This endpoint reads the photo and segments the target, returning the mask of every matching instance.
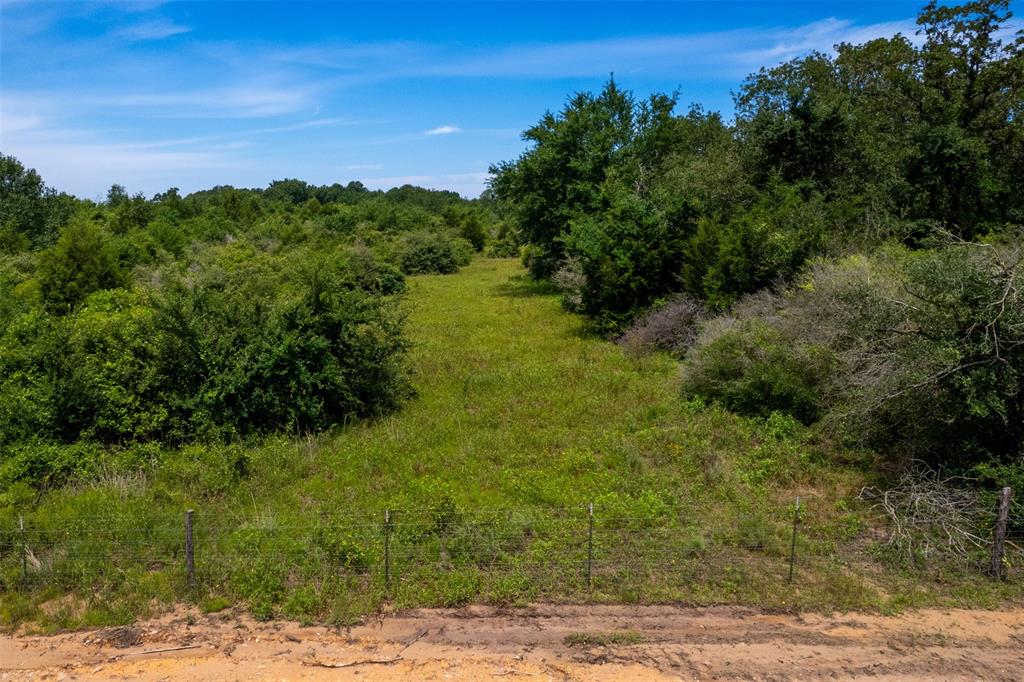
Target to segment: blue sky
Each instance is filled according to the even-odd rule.
[[[149,195],[175,185],[185,192],[221,184],[262,187],[275,178],[297,177],[317,184],[358,180],[375,189],[410,183],[476,195],[484,188],[488,164],[517,156],[525,148],[519,134],[548,110],[558,110],[573,91],[599,89],[610,73],[636,95],[679,89],[682,103],[697,102],[732,116],[732,94],[749,72],[814,50],[901,32],[912,36],[920,2],[883,2],[525,3],[199,3],[121,2],[53,4],[0,0],[0,150],[37,169],[50,186],[94,199],[116,182]]]

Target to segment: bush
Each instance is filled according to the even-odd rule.
[[[818,195],[806,201],[794,187],[772,185],[749,211],[743,211],[725,221],[709,218],[700,220],[695,234],[687,244],[682,276],[687,291],[706,299],[710,305],[722,308],[729,305],[743,295],[783,282],[788,282],[800,272],[807,259],[821,251],[826,224],[825,209]]]
[[[848,389],[836,391],[845,408],[837,421],[851,433],[876,446],[894,449],[907,456],[961,466],[994,458],[1006,461],[1024,452],[1024,294],[1021,285],[1021,247],[1019,243],[1003,246],[957,244],[936,250],[906,255],[900,262],[898,296],[883,303],[885,325],[878,324],[879,313],[858,306],[850,316],[856,340],[843,348],[847,361]]]
[[[457,271],[459,267],[468,263],[473,250],[471,245],[461,239],[454,239],[443,233],[424,231],[418,231],[403,236],[398,247],[398,258],[401,269],[405,274],[426,274],[431,273],[448,274]]]
[[[378,415],[393,409],[409,392],[403,361],[406,343],[402,334],[402,318],[391,303],[358,287],[352,271],[336,260],[302,254],[292,259],[245,259],[232,270],[213,269],[187,279],[169,282],[157,301],[158,359],[177,398],[172,406],[180,439],[196,428],[232,433],[277,429],[318,430],[350,418]]]
[[[618,340],[619,345],[632,354],[639,355],[648,354],[658,350],[666,351],[675,357],[682,359],[697,339],[700,327],[706,320],[708,316],[704,305],[698,300],[686,295],[679,295],[641,315]]]
[[[685,238],[690,230],[691,213],[689,206],[684,204],[669,212],[654,211],[646,201],[628,192],[609,190],[609,209],[597,215],[581,217],[574,221],[565,241],[565,252],[574,257],[583,278],[580,290],[580,310],[595,320],[598,329],[611,332],[618,331],[636,312],[666,293],[678,288],[678,274],[683,265]]]
[[[69,374],[67,390],[72,398],[64,415],[67,431],[106,442],[155,439],[164,431],[168,417],[163,378],[156,358],[154,314],[143,293],[113,290],[94,293],[68,321],[68,343],[67,350]]]
[[[404,275],[397,267],[378,258],[373,250],[362,244],[358,244],[347,251],[347,262],[357,286],[368,293],[386,296],[396,295],[406,291],[406,280]]]
[[[61,423],[69,395],[63,390],[68,376],[65,351],[67,345],[66,328],[60,319],[38,308],[32,308],[13,317],[0,331],[0,444],[39,439],[59,438],[62,434]]]
[[[206,251],[206,260],[186,276],[171,270],[159,273],[159,288],[150,295],[141,290],[102,290],[89,295],[70,315],[57,316],[32,307],[18,313],[0,332],[0,443],[39,439],[62,442],[83,438],[108,443],[159,440],[187,441],[204,434],[218,436],[283,429],[319,430],[351,418],[373,416],[392,410],[409,392],[404,363],[403,319],[392,296],[404,286],[404,277],[393,268],[353,254],[313,256],[301,250],[286,257],[255,253],[250,245],[240,244]]]
[[[78,443],[69,445],[28,442],[6,447],[4,456],[0,461],[0,491],[5,491],[18,483],[27,483],[36,489],[57,487],[71,480],[84,477],[93,474],[101,460],[102,453],[98,445],[91,443]]]
[[[828,377],[833,364],[831,354],[823,348],[798,344],[761,320],[736,321],[719,334],[704,336],[688,354],[683,376],[685,393],[714,401],[741,414],[769,417],[775,411],[788,413],[807,425],[817,420],[822,411],[821,388]]]
[[[562,295],[562,302],[566,310],[573,312],[582,312],[584,305],[584,298],[587,286],[587,279],[579,259],[573,256],[569,256],[552,276],[552,282]]]
[[[1024,303],[1021,299],[1020,244],[987,245],[953,243],[927,251],[885,250],[870,257],[858,256],[815,264],[798,285],[780,295],[766,293],[740,299],[729,317],[711,321],[686,359],[684,381],[687,392],[718,401],[740,412],[764,415],[772,409],[786,411],[806,423],[819,419],[832,434],[850,443],[876,448],[901,463],[914,459],[963,471],[978,463],[1015,461],[1024,450]]]
[[[515,257],[519,255],[523,244],[523,238],[521,233],[518,229],[506,222],[502,222],[496,226],[486,247],[486,254],[491,257],[500,258]]]

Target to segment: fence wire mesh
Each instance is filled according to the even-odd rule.
[[[788,581],[791,561],[796,582],[818,569],[832,570],[876,566],[893,561],[884,533],[804,505],[797,513],[792,505],[733,515],[727,523],[703,524],[699,515],[658,513],[640,514],[588,505],[558,509],[493,509],[461,510],[445,503],[431,508],[390,510],[371,513],[324,513],[280,523],[273,515],[237,518],[200,510],[193,513],[194,585],[207,590],[238,583],[257,590],[263,585],[338,583],[347,589],[374,588],[395,591],[453,577],[467,581],[467,591],[511,581],[538,596],[576,596],[589,590],[638,589],[722,580],[722,573],[738,563],[775,580]],[[4,590],[43,584],[72,588],[119,581],[157,572],[181,587],[188,585],[184,512],[172,515],[88,517],[60,520],[26,517],[21,523],[0,528],[0,577]],[[979,573],[990,565],[991,528],[978,533],[990,539],[966,555],[941,558],[942,569]],[[1005,541],[1004,577],[1018,580],[1024,573],[1024,528],[1012,524]],[[911,565],[935,567],[936,555],[911,557]]]

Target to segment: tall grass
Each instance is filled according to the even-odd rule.
[[[872,461],[867,453],[837,453],[800,425],[749,420],[679,398],[678,364],[665,354],[633,359],[614,344],[587,334],[580,318],[564,312],[554,294],[528,280],[513,260],[477,260],[456,274],[412,277],[408,307],[416,396],[393,416],[338,428],[330,433],[157,451],[112,453],[104,475],[35,497],[11,497],[0,510],[0,620],[9,625],[30,621],[46,629],[124,622],[175,600],[190,600],[214,610],[230,603],[245,606],[258,616],[349,622],[389,602],[397,606],[448,605],[480,600],[511,604],[540,599],[756,604],[782,608],[888,608],[927,603],[991,605],[1021,593],[1020,582],[992,585],[970,574],[934,576],[892,568],[868,555],[864,539],[875,520],[855,499]],[[799,493],[807,503],[796,583],[785,584],[790,502]],[[179,529],[184,509],[196,508],[198,588],[186,589]],[[586,505],[593,501],[596,513],[593,580],[585,581]],[[383,580],[383,513],[396,510],[389,538],[393,577]],[[23,582],[20,546],[27,537],[40,564]],[[27,521],[25,537],[15,530],[19,514]]]

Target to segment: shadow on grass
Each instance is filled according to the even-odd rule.
[[[548,280],[535,280],[524,274],[510,277],[508,281],[496,285],[495,290],[500,296],[512,298],[551,297],[558,296],[560,292],[556,286]],[[609,336],[603,333],[584,317],[577,315],[572,315],[579,323],[574,325],[568,335],[572,337],[589,340],[612,340]]]
[[[496,285],[495,290],[499,295],[514,298],[526,298],[540,296],[556,296],[559,292],[557,287],[548,280],[534,280],[527,275],[518,275],[511,277],[507,281]]]

